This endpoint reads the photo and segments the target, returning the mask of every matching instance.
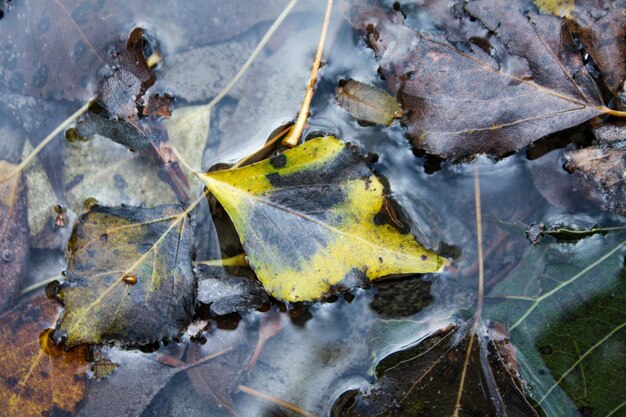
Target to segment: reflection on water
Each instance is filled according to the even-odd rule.
[[[455,260],[452,269],[442,274],[386,282],[335,297],[327,302],[303,306],[265,305],[262,310],[218,319],[201,307],[198,320],[179,342],[172,342],[151,353],[105,346],[99,354],[120,365],[107,379],[90,379],[78,416],[129,416],[290,415],[274,403],[239,389],[241,385],[294,404],[316,415],[328,415],[336,398],[346,391],[368,386],[372,364],[396,350],[415,344],[438,328],[469,317],[475,303],[478,271],[474,201],[474,174],[480,177],[485,260],[486,293],[502,287],[505,278],[518,269],[533,248],[524,233],[531,224],[569,223],[574,226],[615,225],[622,221],[597,211],[570,190],[568,181],[545,181],[553,176],[562,176],[559,150],[532,162],[522,152],[498,162],[482,157],[459,164],[443,163],[413,152],[398,121],[389,128],[361,126],[336,105],[333,92],[339,80],[351,78],[383,87],[374,56],[337,12],[333,18],[322,72],[305,135],[331,134],[358,145],[364,155],[377,154],[373,168],[384,180],[404,222],[422,244]],[[154,91],[174,93],[176,108],[207,103],[229,82],[286,4],[287,0],[154,2],[90,1],[79,2],[32,0],[13,2],[0,21],[0,157],[16,163],[93,94],[114,47],[119,47],[133,26],[145,26],[158,43],[163,55]],[[53,228],[55,204],[66,206],[70,223],[84,210],[83,202],[90,197],[107,204],[151,205],[176,201],[168,186],[155,172],[154,162],[103,138],[69,144],[60,137],[47,146],[37,162],[26,170],[29,192],[29,220],[32,250],[29,271],[22,287],[59,277],[69,229]],[[210,113],[209,135],[205,149],[191,149],[191,154],[202,154],[202,168],[235,161],[260,147],[271,132],[295,117],[304,92],[322,18],[323,5],[303,0],[266,46],[247,74]],[[198,260],[220,257],[217,231],[225,252],[236,251],[238,243],[227,225],[214,227],[205,204],[197,212]],[[406,9],[411,26],[427,29],[437,26],[421,9],[411,6]],[[255,354],[269,316],[279,328]],[[606,250],[607,244],[598,236],[593,239],[598,257]],[[600,287],[588,296],[607,297]],[[551,341],[554,336],[545,332],[535,337]],[[193,193],[200,194],[203,188],[195,182]],[[205,359],[226,350],[213,360]],[[254,358],[250,371],[244,368]],[[582,244],[577,250],[591,250]],[[544,270],[550,264],[537,263]]]

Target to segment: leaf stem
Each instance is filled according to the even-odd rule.
[[[622,111],[611,109],[607,107],[601,107],[601,111],[602,110],[604,114],[606,114],[617,117],[622,117],[626,118],[626,111]]]
[[[284,408],[306,417],[315,417],[313,414],[295,405],[280,399],[261,392],[247,386],[243,385],[239,385],[238,388],[241,391],[248,394],[265,400],[271,402]]]
[[[16,168],[7,175],[1,178],[0,177],[0,182],[3,182],[11,178],[16,175],[24,169],[44,147],[52,141],[56,136],[88,110],[88,109],[92,101],[89,101],[73,114],[66,119],[60,124],[40,143],[33,150]]]
[[[220,266],[227,267],[225,266],[238,267],[248,267],[249,265],[245,253],[243,253],[227,258],[210,260],[200,261],[196,262],[197,266],[199,264],[210,266]]]
[[[285,138],[282,143],[285,146],[294,147],[298,145],[307,119],[309,115],[310,106],[313,96],[315,83],[317,79],[317,74],[321,64],[322,55],[326,39],[332,10],[333,0],[328,0],[322,31],[310,77],[300,111],[293,128],[288,137]]]

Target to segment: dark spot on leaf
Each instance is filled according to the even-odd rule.
[[[425,261],[429,258],[425,255],[422,255],[421,258],[422,261]]]
[[[270,158],[270,164],[275,168],[282,168],[286,166],[287,161],[287,157],[283,154],[279,154]]]
[[[554,351],[553,350],[551,346],[547,345],[543,346],[542,345],[539,349],[540,353],[545,355],[550,354]]]

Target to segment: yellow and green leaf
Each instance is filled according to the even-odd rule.
[[[333,137],[325,137],[312,140],[272,158],[241,168],[200,174],[200,177],[227,211],[236,228],[251,265],[267,291],[274,297],[289,301],[303,301],[319,299],[335,289],[356,286],[364,281],[399,274],[438,272],[447,261],[426,249],[409,234],[402,234],[388,224],[376,224],[384,203],[383,185],[362,160],[343,142]]]
[[[65,312],[56,332],[55,337],[65,337],[67,347],[82,343],[101,343],[115,340],[130,344],[145,344],[176,336],[191,320],[194,310],[196,285],[191,263],[192,243],[192,231],[185,211],[178,205],[164,205],[153,208],[93,206],[90,211],[79,218],[74,229],[68,245],[66,279],[61,286],[59,296],[65,306]]]

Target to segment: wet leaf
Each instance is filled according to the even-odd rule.
[[[194,390],[203,400],[225,412],[228,416],[239,417],[240,415],[232,401],[231,395],[238,391],[238,387],[246,369],[245,367],[252,351],[246,347],[246,338],[247,328],[246,324],[240,324],[235,331],[223,331],[217,330],[205,336],[211,341],[202,345],[196,344],[190,344],[187,355],[189,363],[194,363],[225,349],[233,349],[216,358],[200,365],[189,368],[187,374]]]
[[[235,226],[251,266],[270,296],[290,301],[315,300],[338,288],[349,288],[380,277],[397,274],[437,272],[446,263],[444,259],[422,247],[411,235],[403,235],[387,224],[377,224],[377,216],[382,209],[384,200],[382,184],[359,157],[343,142],[332,136],[309,141],[298,147],[271,158],[243,168],[201,174],[201,178],[227,211]]]
[[[626,125],[622,122],[601,125],[593,130],[597,143],[588,147],[569,151],[565,153],[565,169],[573,173],[573,184],[575,189],[582,191],[584,195],[605,210],[619,214],[626,215],[626,188],[624,184],[626,180]]]
[[[46,329],[57,319],[58,304],[45,298],[40,298],[21,304],[0,316],[0,348],[3,352],[0,364],[0,401],[2,405],[2,415],[8,417],[38,417],[55,413],[73,413],[77,404],[83,397],[85,389],[87,367],[86,346],[78,346],[68,351],[54,345],[51,338],[52,329]]]
[[[0,275],[2,279],[0,286],[0,311],[11,305],[21,285],[26,270],[29,253],[29,238],[27,192],[22,172],[9,177],[18,166],[1,160],[0,161]]]
[[[499,415],[526,417],[539,415],[525,399],[520,383],[513,376],[510,357],[505,356],[507,341],[491,335],[485,324],[481,324],[475,335],[469,324],[458,327],[454,326],[438,331],[415,347],[386,357],[377,367],[377,381],[363,394],[358,394],[353,402],[348,402],[338,415],[345,416],[415,416],[426,415],[435,417]]]
[[[209,135],[211,115],[210,109],[206,105],[177,108],[173,112],[172,117],[164,122],[170,140],[173,145],[182,155],[185,161],[192,167],[198,169],[202,166],[202,158],[205,145]]]
[[[623,306],[626,301],[626,288],[624,277],[625,234],[621,232],[605,236],[594,236],[574,243],[552,243],[531,247],[513,272],[491,291],[487,299],[490,303],[485,313],[507,325],[511,342],[517,352],[520,376],[532,387],[530,394],[548,417],[591,413],[595,415],[619,415],[624,399],[622,388],[625,384],[626,367],[624,359],[624,347],[626,343],[626,313]]]
[[[89,212],[80,216],[74,228],[66,254],[68,267],[65,273],[66,279],[61,285],[59,296],[66,308],[54,337],[66,337],[66,343],[69,347],[79,343],[101,343],[116,340],[126,344],[145,344],[175,337],[190,322],[193,315],[196,286],[191,264],[192,232],[188,218],[180,206],[166,205],[154,208],[93,206]]]
[[[465,12],[494,33],[482,43],[475,38],[458,40],[456,33],[448,39],[440,32],[417,32],[404,25],[403,15],[398,12],[389,12],[379,7],[366,6],[364,1],[357,2],[351,11],[353,26],[367,33],[366,40],[376,53],[390,92],[397,95],[407,112],[408,134],[415,146],[432,154],[453,158],[459,158],[478,153],[502,155],[521,148],[544,136],[579,124],[607,112],[594,81],[584,67],[581,55],[563,21],[556,16],[525,13],[522,1],[509,2],[491,1],[472,1],[465,4]],[[451,10],[449,20],[456,23]]]
[[[619,95],[620,87],[626,78],[626,26],[623,22],[626,18],[626,0],[614,0],[612,1],[590,1],[577,4],[568,21],[570,29],[575,36],[583,43],[585,50],[591,57],[600,70],[604,81],[613,95]]]
[[[354,80],[347,80],[339,85],[336,90],[336,97],[339,105],[357,120],[375,124],[388,125],[392,123],[394,119],[400,117],[403,113],[401,108],[394,98],[383,90]]]

